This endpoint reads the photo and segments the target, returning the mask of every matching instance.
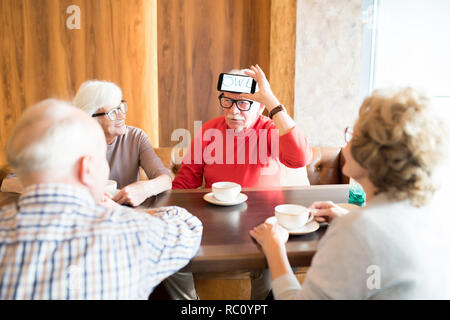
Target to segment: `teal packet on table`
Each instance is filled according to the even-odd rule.
[[[353,179],[350,179],[349,198],[349,202],[350,204],[354,204],[359,206],[363,206],[365,205],[366,195],[364,190],[360,184]]]

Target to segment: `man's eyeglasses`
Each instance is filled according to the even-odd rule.
[[[105,115],[109,118],[109,120],[113,121],[117,120],[120,111],[122,114],[126,114],[127,110],[128,109],[126,100],[121,100],[121,102],[118,107],[112,109],[107,112],[93,114],[92,117],[97,117]]]
[[[345,143],[348,143],[352,138],[353,133],[353,129],[350,127],[346,127],[344,133],[344,137]]]
[[[248,100],[235,100],[224,96],[223,92],[218,98],[219,98],[220,104],[222,108],[224,108],[228,109],[232,107],[234,103],[240,111],[249,111],[253,102],[254,101]]]

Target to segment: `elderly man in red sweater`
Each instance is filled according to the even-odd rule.
[[[204,124],[192,141],[191,146],[183,160],[182,165],[173,183],[173,189],[191,189],[201,187],[204,179],[206,188],[210,188],[214,182],[223,181],[229,181],[238,183],[243,187],[271,187],[280,185],[280,163],[291,168],[298,168],[308,165],[312,158],[312,151],[305,137],[273,93],[263,71],[257,64],[242,73],[256,80],[260,90],[253,94],[237,94],[223,91],[218,98],[224,115],[211,120]],[[165,281],[166,288],[174,299],[197,299],[192,274],[188,273],[177,273]],[[265,271],[251,273],[252,283],[251,299],[264,299],[270,291],[270,276],[266,269]],[[261,115],[265,107],[269,110],[269,118]]]
[[[297,168],[305,166],[311,161],[312,153],[310,146],[293,119],[288,114],[271,90],[270,85],[260,67],[257,66],[243,72],[254,78],[258,83],[259,91],[253,94],[236,94],[222,91],[219,98],[224,115],[211,120],[203,125],[200,132],[195,137],[187,154],[183,160],[182,166],[173,182],[173,189],[190,189],[202,186],[204,177],[206,188],[210,188],[213,183],[219,181],[230,181],[238,183],[243,187],[271,187],[280,185],[280,162],[291,168]],[[263,116],[262,113],[265,107],[268,109],[270,118]]]

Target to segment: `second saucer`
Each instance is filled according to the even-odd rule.
[[[215,198],[213,193],[211,192],[204,195],[203,198],[206,201],[213,204],[223,206],[230,206],[240,204],[246,201],[248,198],[246,194],[241,193],[237,196],[235,200],[227,202],[223,201],[221,201]]]

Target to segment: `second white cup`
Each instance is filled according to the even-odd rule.
[[[275,207],[275,215],[279,224],[285,228],[290,230],[297,229],[303,227],[307,223],[313,220],[314,218],[309,209],[309,208],[300,205],[290,204],[282,204],[284,205],[279,205]]]

